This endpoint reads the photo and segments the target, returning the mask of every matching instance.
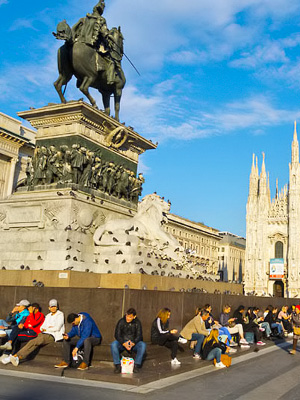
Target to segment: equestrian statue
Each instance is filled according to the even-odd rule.
[[[121,62],[123,55],[123,43],[124,39],[120,27],[108,30],[105,19],[102,15],[105,7],[105,0],[100,0],[93,9],[93,14],[88,14],[79,20],[71,29],[65,19],[57,25],[57,32],[52,34],[58,39],[65,40],[65,44],[58,49],[58,62],[59,78],[53,83],[62,103],[67,102],[61,88],[70,81],[73,75],[77,78],[77,86],[82,93],[88,98],[93,107],[97,107],[95,99],[89,94],[89,87],[97,89],[101,94],[106,115],[110,115],[110,96],[114,95],[115,113],[115,119],[119,121],[120,102],[124,86],[126,81],[124,73],[121,66]]]

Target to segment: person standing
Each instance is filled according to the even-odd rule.
[[[300,305],[297,305],[293,314],[292,315],[293,333],[294,333],[293,338],[293,346],[292,351],[291,349],[289,353],[292,355],[296,355],[296,351],[298,339],[300,339]]]
[[[146,349],[146,344],[144,341],[143,343],[142,326],[140,321],[137,317],[135,308],[129,308],[123,318],[120,319],[117,324],[115,330],[115,341],[111,343],[111,351],[113,358],[113,362],[115,366],[115,373],[121,373],[120,354],[127,349],[128,353],[132,351],[136,353],[134,368],[135,373],[139,372],[142,365],[143,359]]]

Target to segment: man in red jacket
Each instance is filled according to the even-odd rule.
[[[39,333],[41,333],[40,328],[43,323],[45,319],[44,314],[40,312],[40,307],[38,303],[34,303],[28,307],[29,314],[24,323],[22,328],[19,332],[14,345],[13,354],[17,352],[20,348],[20,344],[23,342],[27,342],[34,338],[36,338]]]

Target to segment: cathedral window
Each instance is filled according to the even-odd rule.
[[[278,240],[275,244],[275,258],[283,258],[283,242],[279,241]]]

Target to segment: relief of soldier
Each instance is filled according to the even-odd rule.
[[[142,192],[142,186],[145,180],[141,173],[136,177],[134,172],[128,169],[123,165],[117,165],[111,161],[104,161],[101,154],[90,151],[78,143],[74,143],[71,147],[64,145],[57,147],[52,145],[47,148],[43,146],[36,148],[33,157],[29,157],[27,161],[25,186],[30,186],[73,183],[83,187],[101,191],[115,197],[133,202],[137,202]]]

